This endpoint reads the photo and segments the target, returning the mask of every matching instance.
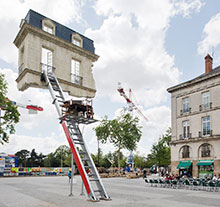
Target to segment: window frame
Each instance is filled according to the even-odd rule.
[[[205,143],[201,145],[201,157],[210,157],[211,155],[211,145],[207,143]]]
[[[190,136],[190,124],[189,120],[186,120],[182,122],[183,132],[183,137],[184,139],[188,139]]]
[[[203,92],[202,95],[202,108],[203,110],[211,108],[210,107],[210,91],[205,91],[207,92]]]
[[[53,23],[55,22],[53,22],[49,19],[46,18],[42,20],[42,30],[50,34],[55,35],[56,25]]]
[[[50,34],[53,34],[53,27],[50,26],[46,24],[44,24],[43,27],[43,31],[44,31]]]
[[[183,113],[191,112],[190,111],[190,102],[189,97],[186,97],[182,99],[183,103]]]
[[[211,132],[211,120],[210,115],[209,115],[202,117],[202,135],[205,136],[210,136]]]
[[[190,158],[190,147],[188,145],[184,145],[182,148],[182,158]]]
[[[82,77],[80,75],[81,61],[75,59],[71,59],[71,82],[79,85],[82,85]]]
[[[71,41],[73,45],[80,47],[84,46],[83,45],[83,41],[82,37],[78,34],[77,33],[73,33],[72,36],[72,41]]]

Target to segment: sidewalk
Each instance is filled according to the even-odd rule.
[[[137,179],[115,178],[106,178],[102,179],[105,187],[112,200],[112,201],[102,201],[94,203],[87,201],[87,195],[81,196],[81,179],[79,176],[75,176],[77,183],[73,185],[73,197],[69,197],[70,187],[67,176],[63,176],[59,177],[24,177],[4,178],[0,178],[0,207],[64,207],[74,207],[72,206],[81,207],[103,207],[111,206],[124,207],[122,206],[131,207],[174,207],[204,207],[202,206],[216,207],[220,207],[220,193],[211,192],[193,191],[178,189],[168,189],[152,187],[147,186],[142,178]]]

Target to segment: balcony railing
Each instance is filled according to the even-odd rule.
[[[183,109],[180,110],[180,114],[181,116],[186,113],[191,113],[191,107]]]
[[[41,62],[41,66],[42,74],[45,70],[47,73],[48,74],[50,74],[54,72],[55,68],[54,66],[53,68],[53,66],[42,63]]]
[[[73,74],[71,74],[71,79],[72,83],[79,84],[77,85],[82,85],[82,80],[84,79],[80,76]]]
[[[204,136],[205,137],[209,136],[212,137],[213,135],[213,130],[210,130],[208,133],[204,134],[203,135],[201,131],[198,132],[198,137],[200,138]]]
[[[199,105],[199,111],[207,110],[208,109],[212,109],[212,102],[210,102],[205,104]]]
[[[184,135],[180,134],[179,137],[180,140],[189,139],[193,138],[192,137],[192,133],[188,133],[187,136],[184,137]]]

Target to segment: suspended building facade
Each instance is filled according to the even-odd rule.
[[[19,31],[14,41],[14,43],[19,50],[18,65],[18,78],[16,79],[18,88],[22,92],[30,87],[43,88],[47,88],[47,87],[41,77],[43,69],[44,70],[52,69],[55,75],[58,79],[62,89],[70,95],[78,97],[86,97],[91,98],[95,96],[96,90],[92,70],[93,62],[97,61],[98,57],[95,53],[94,45],[92,40],[76,32],[71,29],[52,20],[30,9],[25,18],[21,22]]]

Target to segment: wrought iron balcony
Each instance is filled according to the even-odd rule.
[[[71,74],[71,79],[72,83],[79,84],[77,85],[82,85],[83,78],[80,76],[73,74]]]

